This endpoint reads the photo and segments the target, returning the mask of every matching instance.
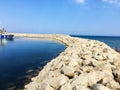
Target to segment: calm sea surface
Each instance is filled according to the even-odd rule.
[[[101,41],[105,43],[110,46],[110,47],[114,49],[117,48],[118,48],[119,52],[120,50],[120,37],[116,37],[104,36],[82,36],[76,35],[72,35],[70,36],[83,38],[90,39],[92,39]]]
[[[21,86],[22,88],[26,83],[30,82],[30,78],[37,75],[39,70],[49,61],[54,58],[61,52],[66,48],[65,45],[61,44],[57,42],[46,40],[31,39],[21,38],[15,38],[17,39],[10,40],[0,39],[0,90],[21,90]]]

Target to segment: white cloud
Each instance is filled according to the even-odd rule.
[[[98,0],[100,1],[107,4],[115,5],[120,7],[120,0]],[[86,0],[72,0],[74,1],[78,4],[82,4],[88,5],[90,3]],[[103,8],[109,8],[109,6],[103,6]],[[103,5],[105,5],[104,3]],[[93,0],[91,0],[91,1],[92,1]],[[88,4],[86,4],[86,3],[87,3]]]
[[[111,4],[119,4],[120,2],[120,0],[102,0],[103,2]]]
[[[77,2],[75,3],[82,4],[80,3],[85,3],[85,0],[74,0]]]

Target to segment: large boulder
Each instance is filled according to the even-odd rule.
[[[54,77],[47,80],[46,82],[56,90],[57,90],[63,85],[66,83],[67,83],[68,79],[69,80],[67,76],[66,78],[66,76],[62,74],[57,77]]]
[[[101,84],[95,84],[92,86],[92,90],[110,90],[110,89]]]
[[[61,87],[60,90],[72,90],[72,87],[70,83],[67,83]]]
[[[62,73],[69,77],[73,77],[74,76],[75,68],[71,66],[63,66],[61,72]]]

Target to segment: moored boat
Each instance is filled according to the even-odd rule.
[[[4,29],[0,29],[0,39],[7,38],[5,39],[10,39],[14,37],[15,36],[11,34],[7,34],[6,30],[3,28]]]

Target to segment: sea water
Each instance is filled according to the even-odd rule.
[[[24,87],[23,86],[29,82],[30,82],[31,77],[36,76],[43,66],[52,59],[54,58],[61,52],[66,48],[65,45],[62,44],[54,41],[38,39],[28,38],[17,38],[9,40],[4,39],[0,39],[0,90],[20,90]]]

